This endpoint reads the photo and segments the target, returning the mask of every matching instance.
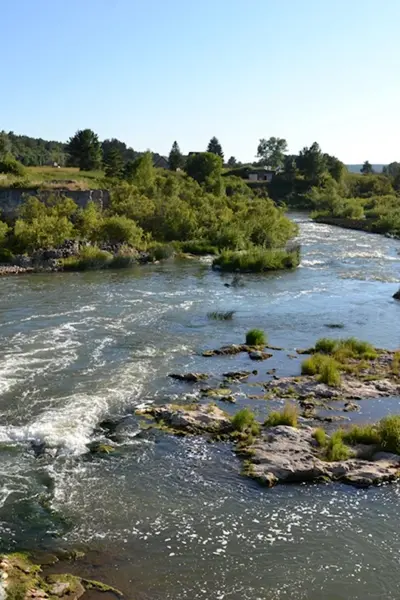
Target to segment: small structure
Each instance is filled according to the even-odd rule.
[[[167,159],[163,156],[155,154],[154,156],[153,154],[153,166],[157,168],[167,169],[168,171],[169,167],[169,163]]]
[[[271,182],[277,170],[269,167],[254,167],[249,169],[247,177],[249,181],[262,181]]]

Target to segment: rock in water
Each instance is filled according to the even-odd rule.
[[[207,405],[196,404],[188,405],[180,405],[170,404],[161,406],[151,406],[136,412],[140,415],[147,414],[152,416],[158,421],[162,421],[167,424],[174,430],[186,431],[188,433],[222,433],[231,431],[232,425],[230,420],[227,414],[216,406],[211,404]]]
[[[393,296],[394,299],[399,300],[400,300],[400,287],[399,289]]]
[[[177,374],[173,373],[168,376],[176,380],[191,383],[196,383],[200,381],[206,380],[209,376],[207,374],[197,373]]]

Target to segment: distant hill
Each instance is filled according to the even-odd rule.
[[[346,165],[347,169],[351,172],[356,173],[360,173],[361,169],[363,165],[361,164],[353,164],[351,165]],[[372,166],[375,172],[377,173],[381,173],[383,168],[386,165],[380,164],[373,164]]]

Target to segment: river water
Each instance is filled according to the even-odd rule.
[[[101,436],[98,425],[104,418],[131,414],[138,405],[192,394],[192,387],[175,383],[166,376],[173,371],[204,371],[218,375],[229,369],[249,367],[248,356],[203,359],[198,351],[243,340],[246,330],[257,326],[268,332],[270,343],[283,348],[259,372],[275,367],[282,376],[299,373],[299,360],[288,358],[295,348],[311,346],[318,337],[353,335],[385,348],[400,347],[400,304],[392,299],[400,274],[400,241],[314,223],[300,215],[292,215],[301,226],[302,264],[296,271],[244,277],[245,288],[226,288],[231,278],[213,272],[205,261],[186,261],[141,267],[131,271],[32,275],[0,280],[0,550],[19,548],[83,547],[90,551],[78,569],[121,588],[128,600],[140,599],[187,600],[344,599],[399,598],[400,529],[398,522],[400,488],[397,484],[364,491],[340,485],[263,488],[240,476],[240,463],[226,444],[210,444],[201,439],[173,438],[160,432],[141,432],[135,417],[128,417],[119,431],[119,451],[106,457],[87,454],[87,444]],[[367,421],[389,412],[400,412],[399,397],[383,401],[364,401],[358,419]],[[209,321],[207,313],[214,310],[235,310],[233,321]],[[252,405],[261,413],[269,408],[265,400]],[[237,407],[254,402],[239,394]],[[326,325],[341,323],[344,329],[328,329]]]

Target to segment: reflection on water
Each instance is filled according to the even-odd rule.
[[[192,390],[167,378],[170,371],[207,371],[217,376],[231,368],[248,368],[247,356],[208,360],[197,355],[200,349],[241,341],[247,329],[256,326],[268,331],[271,344],[286,348],[267,363],[283,375],[297,372],[300,364],[286,355],[295,348],[309,346],[321,335],[362,337],[384,348],[400,346],[399,304],[392,300],[400,270],[399,241],[314,223],[299,215],[303,259],[297,271],[245,277],[245,288],[227,288],[222,284],[230,278],[212,272],[207,264],[196,262],[150,266],[122,272],[25,276],[2,280],[0,311],[0,532],[2,548],[20,545],[87,544],[103,557],[96,566],[85,565],[92,576],[108,580],[124,590],[127,598],[250,599],[397,598],[399,539],[397,511],[399,487],[391,486],[365,491],[339,486],[293,486],[265,490],[239,476],[240,465],[228,446],[190,439],[171,439],[161,433],[145,435],[132,417],[120,432],[120,451],[105,458],[86,456],[87,444],[98,436],[98,423],[106,416],[130,413],[135,406]],[[399,398],[362,402],[356,420],[374,420],[398,406]],[[208,321],[207,312],[215,310],[236,310],[232,322]],[[267,411],[266,401],[252,401],[256,410]],[[344,323],[344,329],[326,329],[328,323]],[[240,396],[238,406],[250,401]]]

